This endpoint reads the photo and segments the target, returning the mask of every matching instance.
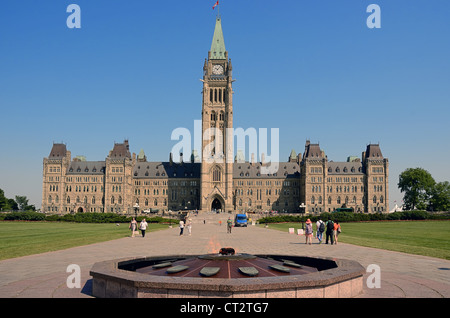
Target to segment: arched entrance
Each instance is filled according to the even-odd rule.
[[[79,213],[83,213],[84,212],[82,207],[79,207],[77,211]]]
[[[221,211],[223,209],[221,201],[217,198],[215,198],[212,202],[211,206],[211,210],[214,211]]]

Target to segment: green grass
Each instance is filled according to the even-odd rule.
[[[339,242],[349,243],[355,245],[371,247],[420,255],[435,257],[450,260],[450,221],[393,221],[385,222],[369,222],[347,223],[341,223],[342,232],[339,236]],[[269,228],[286,231],[291,227],[296,229],[301,228],[301,223],[284,223],[280,224],[269,224]],[[315,232],[315,225],[313,226]]]
[[[113,223],[103,223],[99,224],[93,223],[46,222],[0,221],[0,260],[41,253],[58,250],[112,240],[125,237],[131,234],[127,224],[121,224],[117,226]],[[155,224],[151,223],[146,231],[149,232],[168,228],[168,226],[163,224]]]

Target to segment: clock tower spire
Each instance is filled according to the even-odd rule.
[[[203,73],[202,130],[202,148],[201,187],[201,208],[205,211],[217,210],[226,211],[233,210],[233,190],[232,186],[233,176],[233,138],[232,129],[227,129],[233,127],[232,76],[231,60],[229,60],[224,41],[221,18],[217,15],[211,48],[203,68]],[[231,136],[227,137],[227,131],[231,132]]]

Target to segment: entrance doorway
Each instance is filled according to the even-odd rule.
[[[219,199],[217,198],[215,198],[212,203],[211,207],[212,211],[221,211],[222,209],[222,205]]]

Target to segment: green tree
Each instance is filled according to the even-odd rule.
[[[1,188],[0,191],[0,210],[6,210],[5,208],[7,204],[7,199],[4,194],[4,192]]]
[[[433,188],[431,192],[431,196],[429,204],[429,210],[434,211],[449,211],[450,209],[450,183],[447,181],[443,182],[440,182],[436,184]]]
[[[405,193],[403,198],[406,210],[419,209],[426,209],[429,204],[430,198],[435,185],[435,181],[429,172],[421,168],[408,168],[400,174],[399,179],[398,186],[401,191]]]
[[[18,207],[20,211],[25,211],[28,206],[28,200],[26,196],[21,196],[17,195],[15,196],[15,200],[17,203]]]

